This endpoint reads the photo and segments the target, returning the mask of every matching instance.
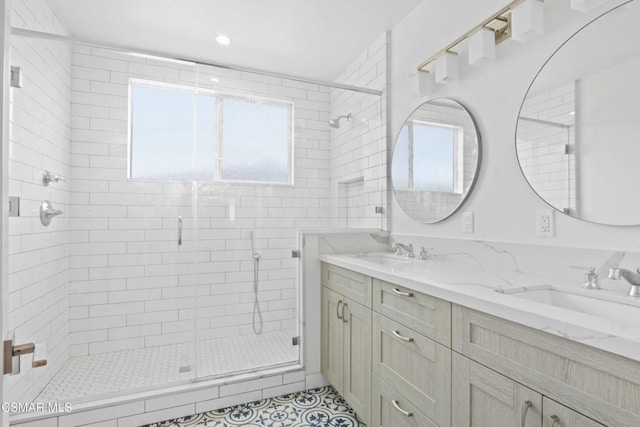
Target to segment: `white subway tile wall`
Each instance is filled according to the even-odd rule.
[[[572,148],[575,144],[575,128],[573,124],[575,116],[575,82],[532,96],[527,96],[518,120],[517,141],[518,160],[527,179],[543,199],[559,210],[568,209],[574,212],[577,208],[575,154],[573,148],[565,153],[565,144]]]
[[[359,93],[336,89],[331,89],[331,117],[335,118],[341,115],[352,114],[352,121],[341,120],[339,129],[331,128],[331,190],[333,217],[332,227],[364,228],[386,228],[386,214],[376,213],[376,206],[386,207],[387,187],[387,129],[386,125],[388,76],[389,66],[387,34],[382,34],[334,80],[339,83],[350,84],[383,91],[382,96]]]
[[[296,248],[296,229],[330,226],[329,89],[321,86],[203,66],[198,67],[118,54],[102,49],[74,46],[72,68],[72,147],[84,146],[72,159],[74,233],[71,245],[72,260],[71,307],[74,317],[71,322],[71,355],[80,356],[125,348],[142,348],[194,340],[194,291],[190,285],[196,282],[198,340],[253,333],[254,291],[250,231],[254,231],[256,251],[260,253],[258,297],[265,331],[297,330],[296,260],[291,259],[291,250]],[[191,183],[127,182],[127,95],[129,78],[147,79],[217,91],[286,99],[294,102],[294,185],[272,186],[256,184],[200,183],[194,188]],[[184,216],[183,246],[177,247],[177,215]],[[194,226],[197,234],[197,277],[192,264]],[[197,191],[197,212],[192,211],[193,193]]]
[[[15,331],[16,343],[34,342],[47,345],[48,366],[32,369],[28,356],[22,358],[20,376],[5,376],[5,385],[10,389],[12,401],[31,401],[63,365],[69,355],[69,279],[70,203],[69,182],[52,183],[48,188],[42,184],[42,174],[44,169],[66,177],[70,176],[70,94],[71,54],[69,46],[41,40],[11,37],[11,65],[20,67],[23,79],[23,88],[10,88],[9,195],[21,197],[20,217],[9,217],[9,302],[8,329]],[[60,34],[67,34],[47,0],[12,1],[12,26]],[[55,218],[47,228],[41,225],[38,208],[43,200],[49,200],[55,209],[61,209],[64,214]]]

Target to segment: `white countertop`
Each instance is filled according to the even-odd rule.
[[[351,254],[321,255],[322,261],[392,283],[511,321],[632,359],[640,362],[640,301],[613,290],[583,290],[579,283],[510,271],[493,271],[474,265],[433,259],[424,261],[415,259],[401,265],[383,264],[367,261],[365,257]],[[601,317],[533,301],[508,293],[513,290],[550,287],[581,295],[598,298],[629,305],[631,311],[638,309],[638,327],[632,327],[627,323],[616,321],[616,313],[605,312]],[[384,253],[386,257],[394,256],[389,253]]]

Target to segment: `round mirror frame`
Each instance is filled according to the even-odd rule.
[[[544,62],[529,85],[525,93],[519,109],[514,132],[514,143],[517,163],[520,170],[525,181],[532,191],[546,204],[554,210],[566,216],[586,223],[619,227],[632,227],[640,225],[640,219],[635,223],[629,223],[619,224],[603,222],[585,218],[568,213],[553,204],[543,197],[530,181],[523,168],[518,149],[518,128],[528,95],[547,65],[552,61],[556,54],[560,51],[577,36],[591,25],[598,22],[602,18],[628,4],[636,0],[628,0],[600,14],[596,17],[591,19],[579,28],[558,46]]]
[[[398,133],[394,141],[390,167],[390,185],[398,205],[407,216],[417,222],[424,224],[434,224],[445,220],[457,212],[464,204],[473,190],[477,182],[479,174],[482,157],[482,140],[480,131],[476,120],[467,107],[460,102],[454,99],[445,97],[430,98],[417,106],[405,120]],[[471,123],[475,136],[475,147],[476,155],[474,167],[473,176],[467,188],[464,188],[460,200],[455,207],[445,214],[432,220],[425,220],[422,218],[416,218],[407,210],[398,197],[397,190],[394,185],[393,170],[393,163],[396,156],[398,140],[408,122],[424,105],[437,103],[438,101],[451,103],[462,110]],[[441,124],[451,126],[451,123],[443,123]],[[423,193],[431,193],[426,191]]]

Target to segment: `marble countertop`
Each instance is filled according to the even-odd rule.
[[[583,290],[580,283],[511,271],[490,270],[476,265],[440,260],[411,260],[388,253],[366,254],[372,256],[380,255],[391,261],[383,263],[375,262],[360,254],[328,254],[320,256],[322,261],[392,283],[536,329],[635,360],[640,362],[640,326],[632,325],[628,318],[637,310],[640,325],[640,300],[630,297],[619,291],[609,290]],[[558,289],[589,298],[588,302],[598,308],[599,299],[623,304],[628,316],[622,322],[617,318],[618,313],[605,307],[598,315],[589,314],[523,298],[517,294],[528,289]]]

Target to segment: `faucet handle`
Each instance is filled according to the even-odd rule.
[[[583,288],[596,290],[601,289],[598,282],[598,274],[595,273],[595,267],[589,267],[588,271],[585,275],[585,281],[583,284]]]
[[[415,257],[414,252],[413,244],[411,242],[408,246],[407,254],[407,258],[413,258]]]
[[[427,248],[423,246],[422,245],[418,258],[421,260],[425,260],[429,259],[429,256],[428,251],[433,250],[433,248]]]

